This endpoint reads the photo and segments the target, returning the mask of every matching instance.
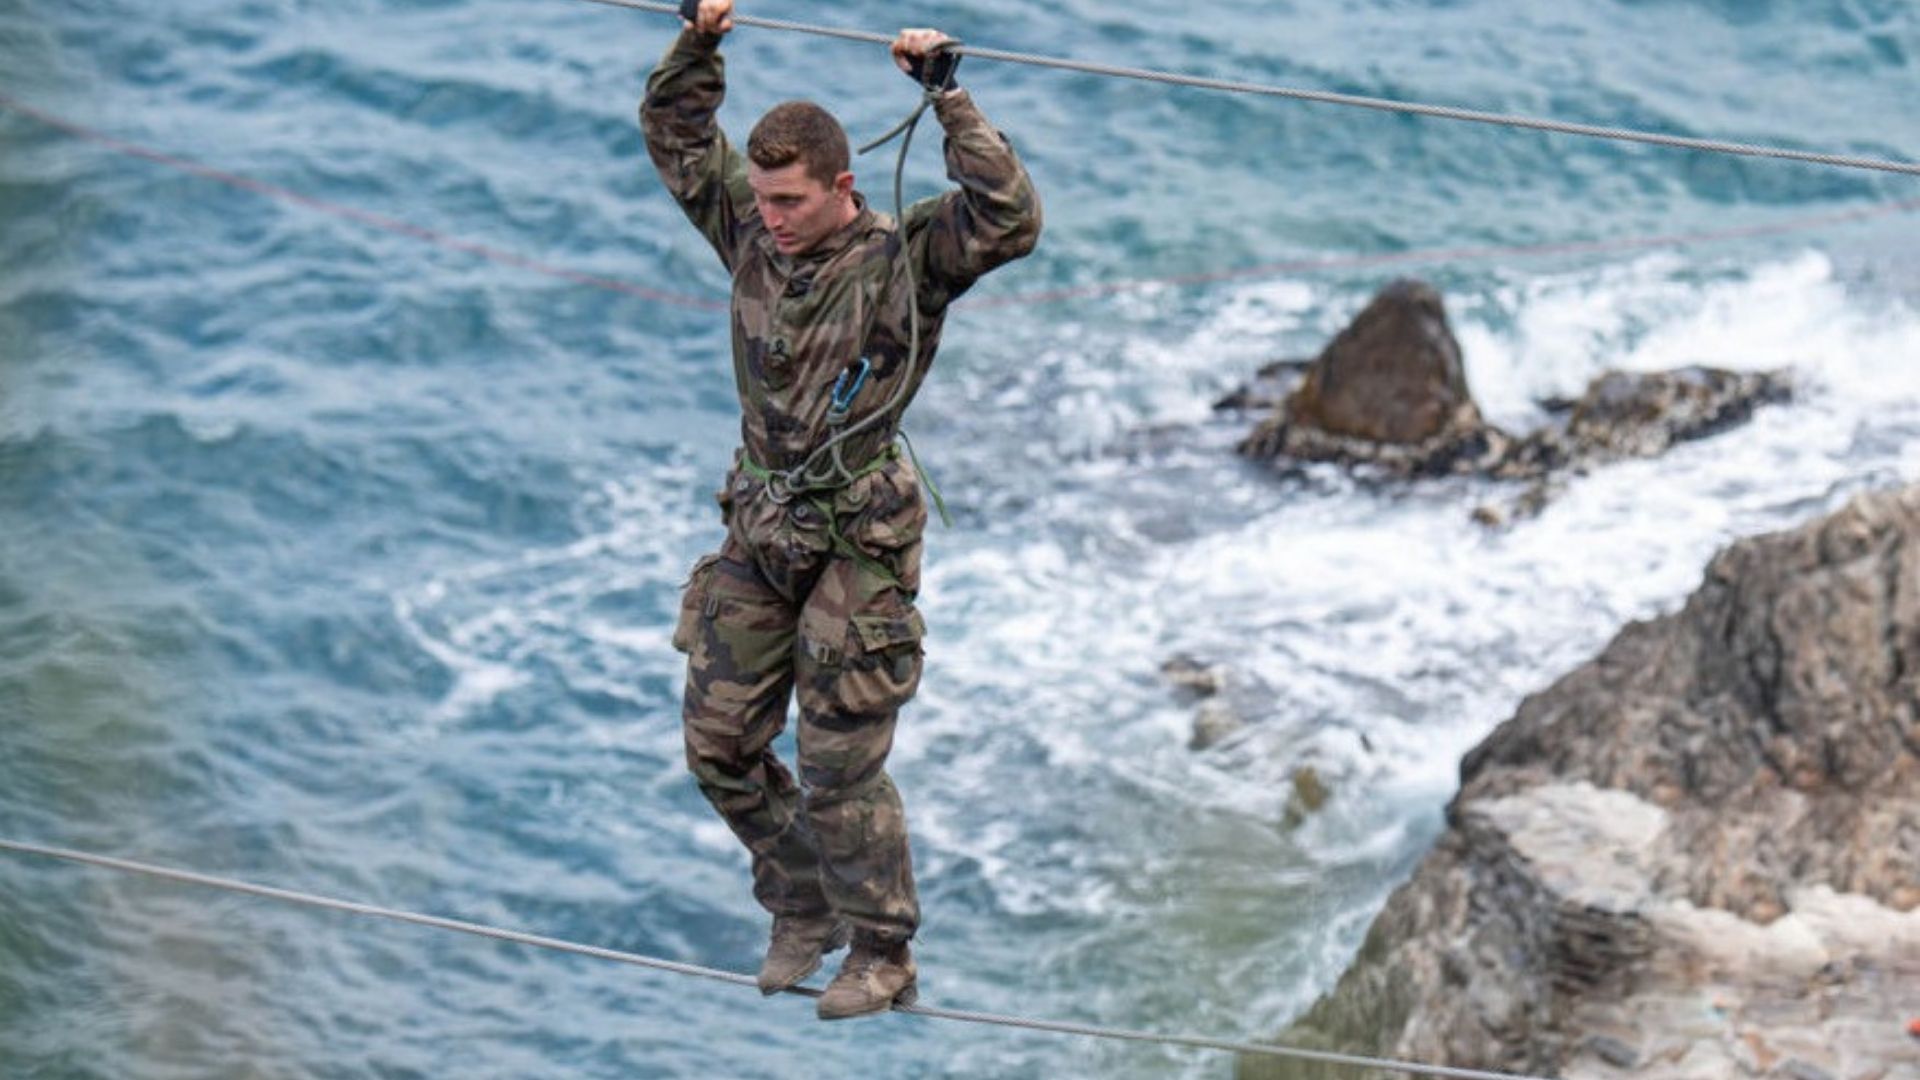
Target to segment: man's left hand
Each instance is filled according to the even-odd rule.
[[[683,27],[707,34],[719,36],[728,34],[734,27],[733,14],[734,0],[683,0],[681,11]]]
[[[892,57],[901,70],[931,90],[951,90],[957,87],[953,74],[962,57],[944,47],[958,42],[939,30],[923,28],[901,29],[891,46]]]

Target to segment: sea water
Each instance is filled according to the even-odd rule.
[[[1632,620],[1674,610],[1725,543],[1825,513],[1859,492],[1920,479],[1920,239],[1915,178],[1719,157],[967,61],[960,76],[1028,162],[1047,209],[1042,246],[961,301],[908,427],[958,519],[927,538],[928,673],[890,761],[908,808],[925,919],[917,951],[928,1003],[1227,1038],[1269,1037],[1338,978],[1375,912],[1437,836],[1463,751]],[[719,266],[652,177],[633,115],[645,75],[674,33],[670,18],[567,0],[0,0],[0,833],[743,972],[756,967],[765,932],[741,851],[685,775],[678,725],[681,660],[667,642],[685,569],[721,537],[712,495],[738,434]],[[0,854],[0,1075],[31,1077],[1227,1077],[1228,1057],[899,1017],[821,1026],[804,999]],[[976,44],[1223,77],[1877,156],[1919,155],[1920,14],[1892,0],[1526,4],[1518,2],[903,4],[743,5],[742,12],[871,30],[934,24]],[[1539,517],[1489,531],[1469,515],[1518,491],[1473,480],[1377,485],[1318,467],[1281,476],[1231,453],[1249,423],[1210,405],[1269,359],[1308,356],[1396,274],[1442,288],[1475,394],[1492,421],[1521,432],[1600,372],[1700,365],[1793,371],[1797,398],[1715,438],[1573,478]],[[728,42],[731,132],[787,97],[821,100],[862,140],[905,114],[914,93],[876,47],[745,27]],[[1188,748],[1196,708],[1159,671],[1176,654],[1223,666],[1245,726],[1208,750]],[[922,136],[907,174],[909,199],[939,190],[937,140]],[[1292,776],[1310,766],[1331,796],[1303,821],[1288,813]],[[855,164],[869,198],[891,203],[885,154]]]

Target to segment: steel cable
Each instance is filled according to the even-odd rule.
[[[59,847],[0,839],[0,851],[47,858],[361,916],[379,918],[749,987],[756,987],[756,980],[748,975],[454,919],[327,897]],[[1545,1080],[1527,1075],[1405,1062],[1265,1043],[1157,1033],[921,1005],[895,1005],[893,1011],[924,1017],[1059,1034],[1285,1058],[1459,1080]],[[817,998],[822,991],[797,986],[787,992]]]
[[[1102,76],[1367,109],[1617,141],[1624,141],[1731,155],[1779,159],[1831,166],[1920,176],[1920,163],[1667,134],[1621,127],[1570,122],[1439,105],[1189,75],[958,44],[952,50],[962,55]],[[735,24],[884,45],[893,39],[881,34],[735,14]],[[640,0],[586,0],[593,3],[663,14],[678,15],[678,5]]]
[[[1316,256],[1187,274],[1161,275],[1013,293],[970,294],[961,301],[973,307],[993,308],[1094,298],[1146,287],[1196,285],[1266,277],[1424,263],[1615,252],[1777,235],[1919,211],[1920,199],[1909,199],[1770,222],[1714,229],[1589,240],[1557,241]],[[0,107],[117,153],[272,199],[494,262],[583,285],[695,310],[724,311],[728,305],[724,296],[673,293],[627,281],[551,264],[535,257],[453,235],[386,215],[334,202],[112,136],[1,93]]]

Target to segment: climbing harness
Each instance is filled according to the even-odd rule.
[[[832,549],[849,558],[880,579],[898,587],[904,586],[891,570],[864,552],[841,532],[833,498],[837,492],[882,469],[899,458],[897,447],[889,444],[862,466],[848,473],[844,484],[798,491],[786,487],[785,474],[759,464],[743,453],[739,456],[737,468],[759,483],[767,498],[777,505],[789,508],[789,514],[801,512],[793,506],[795,499],[823,520]]]
[[[327,897],[59,847],[0,839],[0,851],[52,859],[366,917],[373,917],[755,988],[758,982],[753,976],[448,918]],[[1167,1034],[920,1005],[894,1005],[892,1011],[932,1018],[1061,1034],[1319,1062],[1455,1080],[1545,1080],[1535,1076],[1456,1067],[1419,1064],[1275,1044]],[[817,998],[822,991],[798,985],[784,992]]]
[[[849,467],[842,452],[846,443],[891,418],[897,425],[904,401],[921,374],[922,317],[905,220],[904,170],[917,123],[940,94],[952,86],[958,56],[937,64],[921,57],[910,72],[923,90],[913,110],[886,133],[858,148],[863,155],[898,137],[900,142],[893,173],[893,202],[899,263],[907,292],[909,340],[904,367],[884,405],[849,426],[852,406],[872,369],[871,359],[864,356],[836,377],[828,408],[829,437],[791,469],[775,469],[742,456],[741,468],[760,481],[770,500],[785,505],[795,497],[829,494],[851,484],[897,457],[891,445],[865,464]],[[896,427],[894,435],[906,443],[917,474],[925,485],[944,523],[950,528],[953,521],[935,484],[925,471],[904,432]],[[880,567],[840,535],[829,498],[808,500],[823,508],[835,548],[851,554],[870,568]],[[950,41],[936,48],[936,55],[954,49],[959,43]],[[889,581],[895,576],[880,568]]]

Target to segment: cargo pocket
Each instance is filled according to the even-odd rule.
[[[909,701],[918,689],[923,667],[924,622],[918,611],[909,608],[899,614],[854,616],[851,621],[851,654],[835,684],[837,705],[846,712],[858,714],[889,713]]]
[[[866,571],[860,591],[867,597],[861,606],[868,607],[885,591],[896,588],[910,599],[919,593],[922,538],[927,515],[912,474],[897,464],[864,476],[838,496],[846,539]]]
[[[879,557],[913,546],[922,538],[928,517],[914,474],[897,464],[870,474],[846,489],[842,497],[852,504],[845,507],[853,519],[849,532],[856,545]]]
[[[699,640],[702,623],[712,617],[715,598],[712,591],[712,579],[720,556],[714,554],[702,557],[693,567],[683,588],[678,619],[672,638],[672,647],[681,653],[691,654]]]

